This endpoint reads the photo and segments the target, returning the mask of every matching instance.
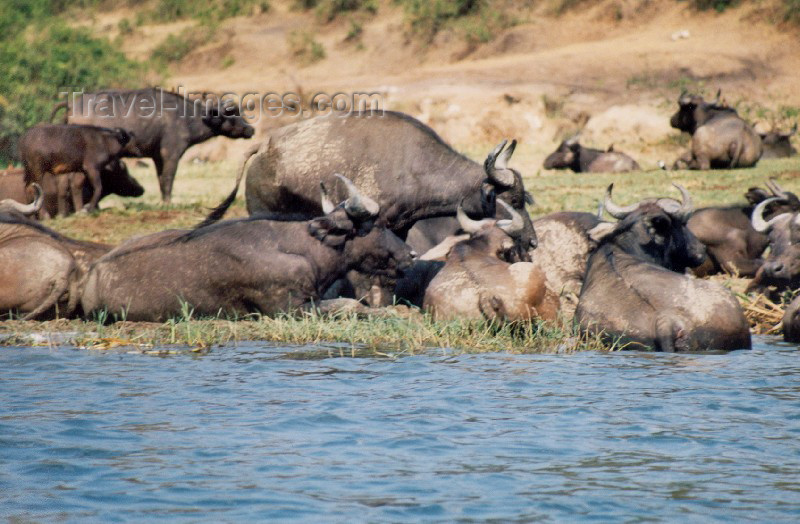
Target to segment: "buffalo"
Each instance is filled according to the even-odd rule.
[[[526,321],[535,318],[554,321],[558,312],[558,297],[546,287],[544,274],[529,261],[527,246],[521,246],[516,239],[524,229],[523,218],[513,208],[501,200],[499,202],[511,216],[510,220],[487,219],[476,221],[469,218],[460,206],[457,211],[457,217],[462,229],[470,235],[469,239],[456,243],[450,250],[443,267],[430,282],[424,296],[424,308],[432,313],[433,318],[438,320],[459,318],[510,321]]]
[[[91,212],[95,210],[102,195],[102,172],[105,166],[117,162],[120,157],[127,154],[136,156],[140,154],[134,135],[120,128],[112,129],[83,125],[62,125],[40,124],[26,131],[19,141],[19,149],[25,172],[25,185],[35,182],[41,184],[48,174],[55,176],[68,173],[83,172],[87,178],[92,190],[90,199],[84,210]],[[69,177],[69,183],[62,182],[57,184],[59,214],[65,215],[67,207],[66,198],[68,186],[73,188],[72,197],[76,209],[83,209],[83,191],[76,190],[82,186],[77,175]]]
[[[800,295],[792,301],[786,309],[782,321],[782,328],[784,340],[787,342],[791,342],[796,343],[800,342]]]
[[[198,315],[244,315],[252,313],[270,314],[294,310],[311,301],[318,302],[331,283],[353,268],[370,275],[396,277],[411,264],[411,251],[405,243],[384,227],[375,223],[380,211],[378,203],[360,193],[350,181],[340,176],[349,193],[348,198],[336,207],[323,199],[324,215],[310,220],[298,220],[276,215],[254,215],[248,218],[203,225],[190,231],[169,231],[142,237],[118,247],[96,262],[90,273],[82,301],[84,311],[90,313],[103,310],[130,320],[161,321],[180,314],[187,305]]]
[[[62,198],[78,190],[82,195],[83,201],[91,198],[92,188],[83,173],[77,172],[60,175],[46,174],[43,178],[41,185],[44,191],[44,202],[38,213],[38,218],[50,218],[59,214],[63,216],[79,211],[80,207],[76,208],[74,199]],[[144,193],[144,189],[135,178],[130,175],[123,161],[116,160],[104,166],[101,171],[101,179],[102,183],[101,200],[106,196],[113,194],[125,197],[138,197]],[[29,200],[29,195],[25,182],[24,169],[9,169],[0,175],[0,198],[8,198],[23,202]],[[59,203],[62,207],[59,212]]]
[[[147,88],[136,90],[112,90],[81,94],[74,97],[72,106],[63,101],[54,108],[53,115],[62,108],[68,108],[65,122],[120,127],[135,133],[142,155],[153,159],[157,172],[162,198],[166,202],[170,202],[174,178],[180,158],[189,147],[216,136],[223,136],[236,139],[253,137],[255,131],[240,114],[239,108],[232,104],[223,104],[218,100],[207,98],[194,100],[177,93],[166,92],[159,88]]]
[[[751,342],[748,324],[739,303],[731,293],[720,285],[684,274],[686,268],[699,265],[705,257],[705,248],[685,226],[692,208],[690,194],[682,186],[677,186],[683,197],[683,202],[667,199],[649,199],[627,207],[615,205],[611,198],[612,185],[607,190],[604,207],[618,222],[614,224],[601,223],[589,232],[599,246],[589,259],[575,317],[583,332],[603,335],[608,339],[617,340],[630,348],[648,348],[668,352],[682,351],[750,349]]]
[[[618,173],[636,171],[641,169],[637,162],[629,156],[621,152],[614,151],[613,145],[606,151],[584,147],[579,144],[578,134],[561,142],[558,148],[546,158],[543,165],[544,169],[570,169],[576,173]]]
[[[797,289],[800,285],[800,214],[796,211],[787,211],[781,212],[767,219],[764,214],[769,205],[781,201],[777,196],[763,201],[757,205],[752,214],[752,225],[756,231],[769,235],[770,249],[770,254],[748,286],[747,291],[761,290],[771,286],[776,288],[778,292],[788,289]]]
[[[25,218],[21,213],[30,214],[43,204],[43,192],[35,185],[37,196],[33,204],[26,206],[13,205],[6,200],[0,203],[0,311],[9,314],[21,314],[26,319],[40,318],[48,316],[70,316],[76,312],[86,275],[92,262],[110,250],[110,246],[70,239],[34,221]]]
[[[538,246],[532,254],[532,261],[546,276],[548,287],[558,294],[560,302],[560,312],[566,319],[571,319],[578,304],[578,298],[582,285],[588,259],[591,252],[596,246],[589,235],[589,231],[601,223],[599,217],[591,213],[565,211],[552,213],[535,219],[533,223],[539,241]]]
[[[785,191],[772,179],[766,182],[771,194],[759,188],[750,188],[745,196],[749,203],[728,206],[701,208],[693,213],[687,224],[690,230],[706,247],[708,252],[707,260],[702,266],[692,269],[696,276],[702,276],[723,272],[750,278],[754,277],[764,261],[761,257],[769,243],[768,236],[754,228],[751,222],[754,206],[772,196],[778,197],[768,203],[765,212],[767,219],[782,213],[800,210],[800,200],[792,193]]]
[[[700,96],[687,94],[683,92],[678,99],[679,109],[671,118],[670,123],[672,127],[688,133],[692,136],[691,149],[674,163],[673,169],[690,169],[707,170],[712,168],[723,169],[755,166],[762,154],[762,144],[761,139],[750,124],[744,121],[733,108],[718,104],[719,92],[716,100],[708,103]]]
[[[762,159],[777,158],[786,158],[791,157],[797,154],[796,149],[792,146],[791,137],[796,134],[798,126],[796,122],[789,132],[773,131],[763,133],[759,133],[762,143],[763,152],[761,157]]]

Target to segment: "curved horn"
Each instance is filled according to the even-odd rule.
[[[462,230],[469,234],[473,234],[479,231],[487,223],[486,219],[478,221],[472,219],[467,216],[463,209],[462,203],[458,205],[456,217],[460,226]]]
[[[35,213],[41,209],[44,201],[44,193],[40,185],[34,182],[32,185],[36,192],[36,196],[33,202],[29,204],[22,204],[15,200],[11,199],[4,199],[0,201],[0,212],[16,212],[25,215],[30,215]]]
[[[719,88],[716,95],[715,99],[711,102],[711,105],[718,105],[720,101],[721,95],[721,88]]]
[[[689,96],[687,89],[683,89],[680,94],[678,100],[679,105],[685,105],[691,102],[691,96]]]
[[[341,179],[347,188],[348,193],[348,197],[344,204],[346,213],[355,219],[364,219],[377,216],[381,208],[378,203],[360,192],[353,182],[339,173],[334,175]]]
[[[639,207],[638,203],[627,206],[619,206],[613,202],[612,197],[613,183],[608,186],[605,194],[603,206],[611,216],[617,219],[622,219],[630,213],[634,211]]]
[[[495,164],[498,169],[508,169],[507,164],[514,152],[517,144],[517,140],[513,139],[510,145],[498,156]]]
[[[334,210],[336,206],[332,201],[323,182],[320,182],[321,203],[323,214],[329,214]]]
[[[576,145],[579,143],[580,137],[580,130],[573,135],[566,139],[564,142],[567,145]]]
[[[691,196],[687,189],[683,186],[679,184],[673,183],[673,186],[681,193],[682,197],[682,201],[681,206],[674,214],[679,217],[685,221],[689,219],[693,211],[693,204]]]
[[[784,215],[788,215],[790,213],[783,213],[773,218],[767,222],[764,220],[763,213],[767,205],[780,199],[776,197],[772,197],[760,202],[753,211],[751,219],[752,226],[757,232],[764,233],[768,232]]]
[[[510,152],[502,153],[508,141],[504,139],[501,143],[492,150],[487,157],[484,163],[484,169],[488,178],[498,185],[505,187],[511,187],[514,183],[514,175],[512,171],[506,167],[506,162],[510,157],[516,145],[516,140],[514,140],[509,148]],[[499,165],[497,164],[498,158],[500,161]]]
[[[768,188],[775,196],[780,198],[787,199],[788,195],[786,191],[778,185],[775,179],[769,179],[764,183]]]
[[[496,225],[510,236],[515,237],[519,236],[524,227],[524,222],[522,217],[514,208],[504,201],[498,198],[497,202],[503,206],[507,213],[511,216],[511,220],[498,220]]]

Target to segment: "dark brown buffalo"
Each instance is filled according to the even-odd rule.
[[[85,174],[92,189],[92,194],[85,209],[90,212],[95,210],[102,195],[102,171],[105,166],[118,161],[122,155],[140,155],[134,135],[120,128],[112,129],[81,125],[63,125],[41,124],[26,131],[19,141],[19,151],[25,170],[25,185],[35,182],[41,184],[47,174],[56,176],[68,173],[81,172]],[[66,188],[63,184],[58,190],[59,212],[63,210],[66,215]],[[74,191],[73,202],[80,205],[82,199],[82,192]],[[83,185],[76,183],[73,187],[77,188]]]
[[[10,212],[0,201],[0,314],[23,315],[25,319],[57,316],[69,316],[75,313],[89,267],[92,262],[110,250],[110,246],[70,239],[15,212]],[[41,190],[36,201],[30,208],[40,207],[42,201]],[[35,211],[31,209],[19,211]]]
[[[797,154],[796,150],[792,145],[791,138],[797,131],[797,123],[795,123],[791,130],[787,132],[782,132],[774,130],[766,133],[759,133],[762,143],[763,151],[761,159],[776,158],[786,158],[791,157]]]
[[[705,248],[685,226],[691,212],[691,200],[687,191],[678,185],[683,195],[682,204],[670,199],[650,199],[632,206],[622,207],[612,203],[610,185],[605,201],[605,209],[620,221],[615,224],[602,223],[589,232],[598,245],[597,250],[590,256],[575,318],[584,332],[599,334],[610,340],[618,340],[630,349],[647,348],[670,352],[681,351],[749,349],[751,345],[749,328],[739,303],[730,292],[718,284],[683,274],[686,268],[699,265],[704,260]]]
[[[142,155],[154,159],[163,201],[170,202],[173,183],[180,158],[189,147],[216,136],[224,136],[230,138],[251,138],[254,134],[254,130],[241,115],[238,106],[223,103],[214,98],[190,99],[178,93],[166,92],[159,88],[148,88],[136,90],[111,90],[84,94],[74,97],[74,103],[67,108],[66,122],[80,124],[89,124],[107,127],[119,127],[135,133]],[[53,110],[53,115],[68,104],[63,102]]]
[[[612,146],[606,151],[584,147],[579,144],[579,137],[576,135],[560,143],[557,149],[546,158],[543,165],[544,169],[570,169],[577,173],[616,173],[637,171],[641,169],[637,162],[629,156],[621,152],[614,151]]]
[[[44,202],[38,214],[39,219],[54,217],[58,214],[62,216],[71,214],[80,209],[80,201],[76,203],[73,198],[63,198],[59,200],[59,195],[70,197],[76,192],[80,192],[82,201],[91,199],[92,188],[84,174],[79,172],[60,175],[45,175],[40,186],[44,189]],[[121,161],[117,160],[103,167],[101,171],[102,188],[101,200],[106,196],[113,194],[125,197],[137,197],[143,194],[144,190],[137,180],[130,175],[125,164]],[[29,191],[26,187],[23,169],[13,169],[0,173],[0,198],[8,198],[23,202],[30,200]],[[63,212],[59,212],[59,201],[63,205]]]
[[[333,172],[352,173],[353,182],[366,194],[380,203],[379,223],[405,239],[410,228],[420,219],[454,215],[461,201],[469,217],[482,217],[481,189],[484,182],[492,186],[497,195],[518,210],[523,210],[530,196],[525,192],[520,174],[507,165],[517,144],[504,141],[491,152],[482,166],[452,149],[431,128],[405,114],[386,111],[381,114],[356,113],[340,118],[317,117],[273,130],[258,149],[250,152],[252,159],[247,167],[246,197],[248,212],[300,212],[312,216],[319,214],[318,185],[323,181],[342,195],[343,185],[334,183]],[[522,213],[525,221],[524,240],[535,245],[535,234],[526,213]]]
[[[792,301],[786,309],[782,321],[782,328],[784,341],[796,343],[800,342],[800,295]]]
[[[800,200],[792,193],[785,191],[772,179],[766,182],[771,194],[759,188],[750,188],[745,196],[749,203],[729,206],[702,208],[693,213],[688,223],[689,230],[707,247],[708,258],[702,266],[693,269],[694,275],[703,276],[724,272],[750,278],[754,277],[764,261],[761,257],[769,243],[769,238],[766,234],[756,231],[752,225],[751,218],[755,205],[774,195],[779,199],[768,204],[764,214],[767,219],[782,213],[800,210]]]
[[[757,205],[753,212],[752,223],[754,230],[769,235],[770,247],[769,256],[759,269],[755,277],[748,286],[747,291],[764,290],[769,287],[773,287],[779,292],[789,289],[792,290],[800,288],[800,213],[791,211],[782,212],[770,218],[765,218],[765,212],[770,204],[776,203],[781,200],[777,197],[766,200]]]
[[[719,92],[715,101],[708,103],[700,96],[682,93],[678,100],[679,109],[671,118],[670,122],[672,127],[688,133],[692,136],[691,150],[685,154],[675,162],[673,169],[692,169],[707,170],[712,168],[723,169],[754,166],[762,155],[762,146],[760,138],[751,125],[740,118],[734,109],[718,104]]]
[[[507,321],[526,321],[536,318],[555,320],[558,312],[558,297],[546,287],[544,274],[529,261],[516,261],[523,257],[528,260],[528,248],[521,250],[517,239],[524,227],[522,216],[503,201],[499,201],[512,218],[508,220],[487,219],[476,221],[469,219],[459,206],[457,217],[461,227],[470,237],[452,246],[441,269],[430,282],[425,292],[423,306],[436,320],[463,319],[481,319]]]
[[[411,264],[411,250],[396,236],[374,222],[379,210],[377,203],[359,193],[349,181],[345,184],[351,192],[347,200],[320,217],[305,221],[283,221],[269,215],[256,215],[245,219],[225,221],[182,232],[164,232],[139,238],[121,246],[95,263],[89,275],[82,303],[88,315],[101,309],[130,320],[161,321],[180,314],[187,305],[196,315],[244,315],[256,312],[266,314],[295,310],[309,301],[318,302],[331,283],[352,268],[371,275],[396,276]]]

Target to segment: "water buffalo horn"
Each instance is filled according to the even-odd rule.
[[[328,214],[334,210],[336,206],[335,205],[330,198],[326,188],[323,182],[320,182],[321,204],[323,213]]]
[[[765,184],[768,188],[768,189],[776,196],[787,200],[788,196],[785,190],[779,186],[777,182],[773,179],[768,179]]]
[[[577,145],[579,142],[580,136],[580,132],[577,132],[563,142],[567,145]]]
[[[798,129],[798,124],[796,121],[795,123],[788,133],[787,138],[797,133]]]
[[[780,199],[776,197],[772,197],[760,202],[753,211],[751,220],[753,228],[758,232],[765,233],[769,231],[784,215],[788,215],[790,213],[783,213],[766,222],[763,217],[763,213],[767,205]]]
[[[721,88],[719,88],[715,98],[711,103],[711,105],[718,105],[720,101],[721,95]]]
[[[34,200],[31,204],[22,204],[12,199],[4,199],[0,201],[0,212],[16,212],[25,215],[30,215],[37,212],[41,208],[44,201],[44,194],[42,188],[34,182],[33,187],[36,192],[36,196]]]
[[[638,203],[627,206],[620,206],[614,203],[612,199],[613,183],[608,186],[604,199],[604,207],[613,218],[622,219],[630,213],[634,211],[639,207]]]
[[[477,232],[488,223],[486,219],[478,221],[472,219],[467,216],[463,209],[462,205],[460,203],[457,209],[457,219],[462,230],[469,234],[473,234]]]
[[[682,201],[681,206],[675,214],[681,218],[685,221],[689,219],[693,211],[693,205],[691,196],[687,189],[683,185],[673,183],[673,186],[681,193],[682,197]]]
[[[349,216],[358,219],[364,219],[377,216],[381,208],[378,203],[360,192],[352,181],[340,174],[335,174],[335,176],[341,179],[347,188],[348,193],[348,197],[345,203],[345,210]]]
[[[524,228],[524,222],[522,216],[511,206],[503,200],[498,199],[498,203],[502,205],[506,212],[511,216],[511,220],[497,220],[497,226],[508,234],[509,236],[516,237],[520,235]]]
[[[497,166],[497,161],[506,145],[508,140],[503,140],[500,144],[491,151],[487,157],[484,164],[484,169],[489,179],[500,186],[507,187],[513,186],[514,182],[514,176],[512,171],[506,167],[506,163],[516,145],[516,141],[512,142],[510,148],[511,153],[506,152],[500,159],[500,164]]]

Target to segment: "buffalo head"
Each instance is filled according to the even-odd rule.
[[[759,133],[764,149],[764,157],[783,158],[793,156],[796,152],[791,143],[791,138],[797,131],[797,123],[795,123],[791,130],[787,132],[774,131]]]
[[[469,218],[461,205],[457,209],[457,218],[461,229],[470,236],[469,242],[475,247],[480,245],[478,249],[484,253],[510,263],[522,261],[530,261],[529,246],[522,241],[525,223],[522,216],[504,201],[500,200],[499,203],[508,215],[510,219],[497,219],[485,218],[481,220],[474,220]]]
[[[110,194],[116,194],[125,197],[138,197],[144,194],[144,188],[139,184],[137,180],[130,175],[125,164],[119,160],[114,160],[105,166],[101,172],[102,192],[103,196]]]
[[[121,156],[126,156],[141,157],[142,153],[136,140],[135,134],[131,131],[126,130],[118,127],[113,130],[114,134],[122,149]]]
[[[770,235],[771,243],[771,253],[768,259],[762,266],[754,281],[748,286],[748,290],[763,286],[775,286],[780,289],[791,288],[797,288],[800,283],[800,213],[788,211],[778,214],[766,220],[764,216],[765,211],[770,205],[781,200],[777,198],[771,198],[760,202],[753,211],[752,220],[753,227],[756,231]]]
[[[607,189],[604,202],[604,209],[613,217],[619,219],[616,224],[602,223],[589,231],[590,238],[599,244],[612,242],[626,252],[638,258],[677,272],[683,272],[688,268],[698,266],[704,262],[706,254],[705,247],[691,232],[686,225],[693,209],[690,195],[686,189],[679,185],[674,186],[681,192],[682,198],[680,202],[670,198],[647,199],[629,206],[619,206],[612,201],[613,183]]]
[[[220,135],[231,138],[250,138],[254,135],[255,131],[240,114],[239,107],[234,104],[227,104],[221,107],[213,106],[208,109],[203,119],[204,123],[209,126],[215,135]]]
[[[352,182],[343,175],[336,175],[344,184],[348,193],[348,199],[335,206],[328,196],[325,186],[321,182],[322,205],[325,215],[311,220],[308,226],[309,233],[329,247],[343,250],[348,270],[355,270],[368,275],[378,275],[396,278],[412,265],[414,254],[409,246],[388,229],[375,223],[381,208],[378,203],[360,192]]]
[[[735,111],[731,108],[721,105],[719,101],[721,92],[719,90],[715,100],[711,102],[706,102],[702,96],[689,94],[684,91],[678,98],[679,110],[671,117],[670,122],[672,127],[693,135],[695,130],[707,122],[712,116],[715,113],[721,112],[735,114]]]
[[[575,172],[579,171],[579,157],[580,145],[578,141],[578,135],[575,135],[563,141],[562,141],[558,148],[545,159],[543,166],[546,169],[565,169],[572,168]]]

